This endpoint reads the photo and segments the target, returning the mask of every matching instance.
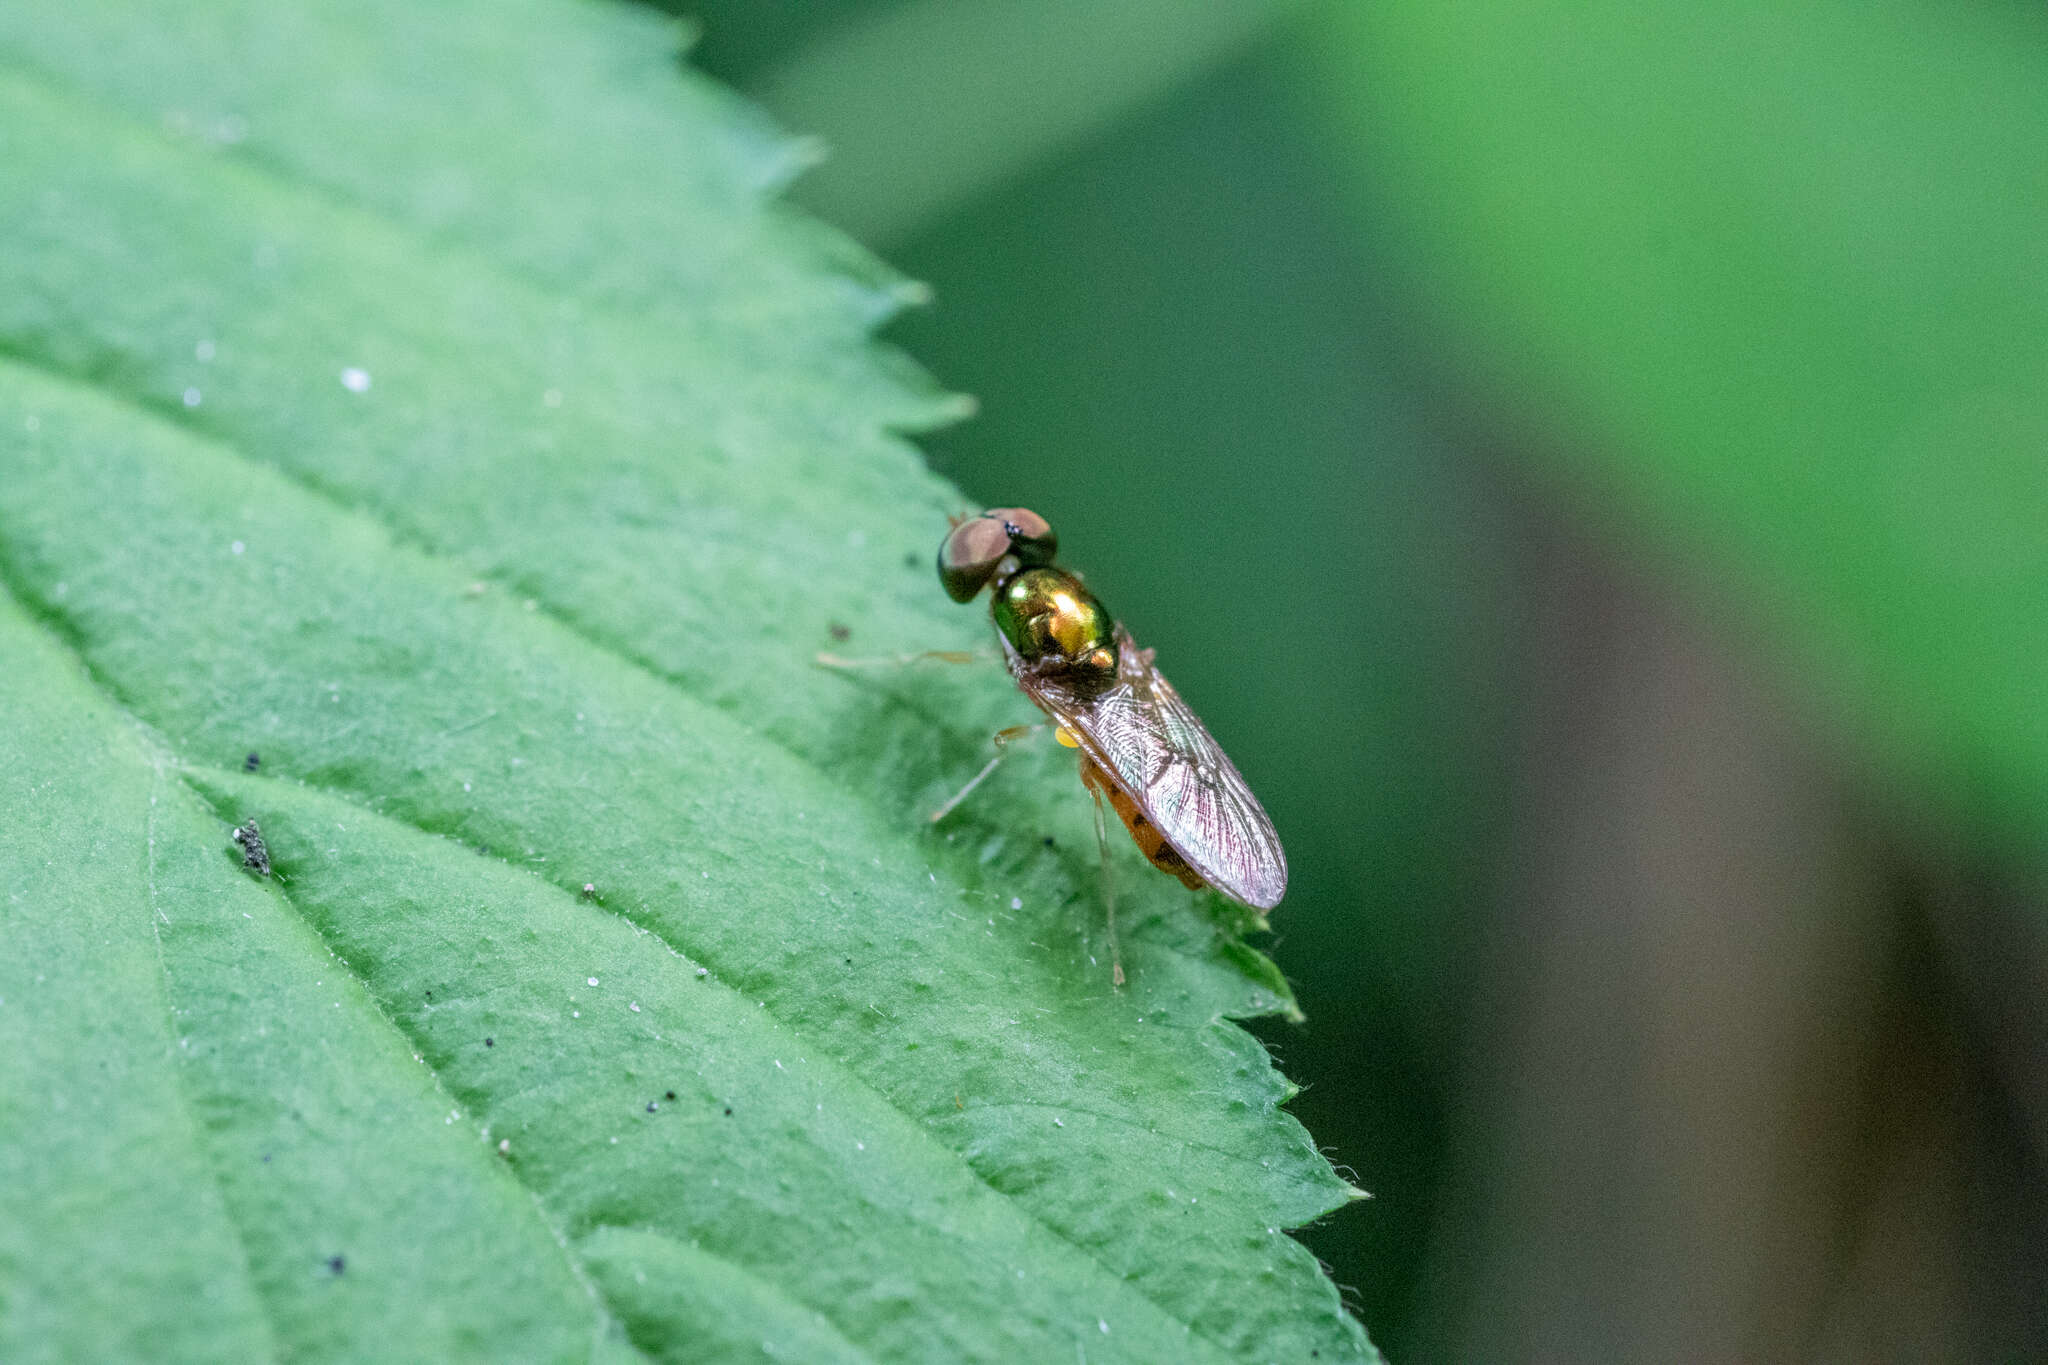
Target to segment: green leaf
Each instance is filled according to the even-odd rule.
[[[1283,1233],[1353,1198],[1281,1105],[1292,1091],[1232,1018],[1292,1008],[1277,975],[1205,906],[1119,848],[1129,990],[1109,988],[1087,807],[1069,766],[1049,752],[1020,759],[941,832],[921,817],[1028,708],[997,666],[852,677],[812,666],[814,653],[975,647],[988,627],[935,591],[928,558],[957,499],[896,436],[959,410],[866,333],[910,292],[844,242],[766,202],[795,158],[751,112],[676,66],[666,30],[636,11],[535,1],[520,5],[211,6],[0,15],[0,763],[0,1357],[374,1357],[398,1341],[423,1358],[1360,1359],[1372,1351],[1309,1256]],[[257,819],[276,875],[245,871],[228,828]]]
[[[1320,78],[1353,139],[1355,177],[1400,240],[1392,257],[1434,289],[1461,341],[1545,422],[1571,482],[1604,498],[1635,542],[1686,553],[1685,576],[1765,638],[1837,729],[1889,763],[1888,785],[1937,794],[1984,832],[2048,855],[2048,725],[2041,724],[2041,678],[2048,659],[2048,388],[2048,254],[2040,250],[2048,196],[2040,148],[2048,134],[2048,18],[2038,6],[1889,3],[1572,5],[1516,0],[1504,5],[1419,3],[1332,7]]]

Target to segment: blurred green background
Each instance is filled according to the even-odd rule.
[[[667,0],[702,29],[692,58],[831,151],[791,196],[934,289],[885,335],[982,409],[922,444],[975,503],[1031,505],[1202,714],[1269,805],[1294,867],[1275,947],[1311,1022],[1260,1029],[1304,1090],[1293,1109],[1375,1199],[1303,1234],[1392,1359],[2048,1359],[2048,1011],[2042,887],[2048,847],[2048,16],[2031,4],[1400,4]]]

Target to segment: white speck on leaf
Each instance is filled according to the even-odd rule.
[[[202,398],[201,391],[195,387],[189,387],[184,390],[182,397],[184,405],[189,408],[195,408],[201,404]]]
[[[598,978],[593,976],[588,978],[587,979],[587,984],[592,987],[597,987],[600,983]]]
[[[201,362],[209,362],[214,359],[216,352],[216,345],[212,340],[202,339],[197,342],[194,349],[195,358]]]
[[[231,542],[230,549],[232,554],[238,556],[242,555],[246,551],[246,546],[244,542],[238,540]]]
[[[351,392],[360,394],[368,391],[372,384],[371,375],[365,370],[358,367],[347,367],[340,372],[340,383]]]

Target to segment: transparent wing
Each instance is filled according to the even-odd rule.
[[[1132,798],[1173,849],[1209,884],[1234,900],[1261,910],[1273,908],[1284,895],[1287,878],[1285,856],[1269,819],[1233,764],[1171,685],[1118,624],[1119,670],[1115,685],[1092,696],[1062,684],[1058,678],[1033,676],[1012,656],[1012,672],[1022,689],[1051,717],[1080,739],[1083,750]]]

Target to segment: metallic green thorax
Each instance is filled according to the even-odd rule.
[[[1106,681],[1114,678],[1118,660],[1113,621],[1104,606],[1071,574],[1061,569],[1041,567],[1021,570],[998,583],[992,603],[992,617],[1004,637],[1025,663],[1062,665],[1078,672],[1098,674]]]

